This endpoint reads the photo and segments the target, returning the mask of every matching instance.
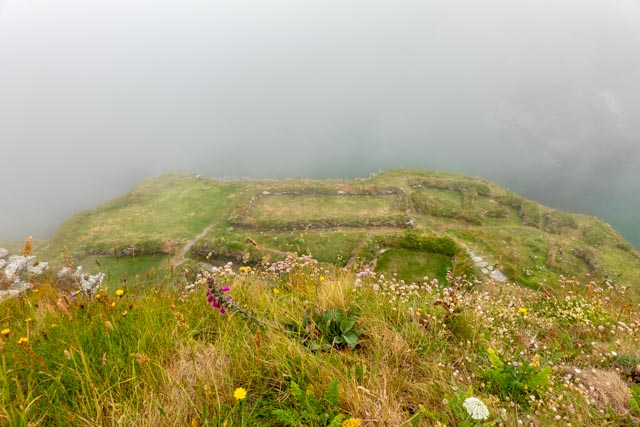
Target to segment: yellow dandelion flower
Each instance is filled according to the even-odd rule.
[[[241,388],[236,388],[233,395],[236,400],[241,400],[245,399],[247,395],[247,391],[244,388],[240,387]]]
[[[11,330],[8,328],[4,328],[6,329],[3,329],[0,333],[2,336],[6,336],[10,334]]]
[[[530,364],[530,366],[534,367],[538,367],[540,366],[540,362],[541,358],[540,357],[537,353],[536,355],[534,355]]]
[[[341,423],[339,427],[360,427],[362,423],[362,419],[358,418],[349,418]]]
[[[114,302],[112,302],[111,305],[112,308],[116,306],[116,303]]]
[[[274,294],[277,295],[281,292],[280,291],[278,288],[274,288],[273,291]]]
[[[248,271],[248,267],[246,266],[241,266],[240,269],[240,271],[244,272]]]
[[[125,294],[125,290],[123,289],[119,289],[117,290],[116,291],[116,296],[121,297]]]
[[[320,276],[319,279],[321,282],[326,280],[325,276]]]
[[[18,340],[18,344],[23,345],[21,344],[25,344],[29,342],[29,339],[26,337],[22,337]]]
[[[520,307],[522,308],[519,308],[518,312],[523,315],[526,315],[528,313],[528,309],[524,307]]]

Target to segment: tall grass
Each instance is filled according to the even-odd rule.
[[[448,282],[402,284],[365,271],[359,275],[314,263],[307,258],[290,259],[265,270],[219,268],[216,278],[218,285],[230,286],[234,302],[262,321],[259,325],[231,308],[224,316],[207,304],[202,285],[182,287],[164,286],[126,289],[102,288],[97,296],[74,299],[56,288],[53,278],[44,279],[28,295],[0,304],[0,418],[4,425],[90,426],[109,425],[224,425],[228,426],[285,425],[519,425],[619,425],[638,421],[628,388],[640,359],[638,305],[630,305],[622,289],[594,283],[584,286],[563,278],[561,291],[536,292],[513,286],[448,277]],[[355,349],[341,345],[319,352],[309,345],[321,329],[303,321],[309,310],[322,311],[337,308],[355,319],[359,341]],[[471,395],[482,399],[491,412],[487,421],[474,421],[461,405]],[[518,388],[506,383],[505,378],[518,378]],[[246,398],[237,398],[239,388],[246,390]]]

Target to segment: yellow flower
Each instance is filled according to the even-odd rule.
[[[539,367],[540,365],[540,357],[537,353],[536,355],[534,355],[530,364],[530,366],[535,367]]]
[[[358,418],[351,418],[344,421],[340,424],[340,427],[360,427],[362,422],[362,419]]]
[[[234,396],[236,400],[242,400],[246,398],[247,394],[247,392],[244,388],[240,387],[241,388],[236,388],[234,392]]]
[[[3,329],[0,333],[2,336],[6,336],[10,334],[11,330],[8,328],[4,328],[6,329]]]
[[[523,315],[526,315],[528,313],[528,309],[524,307],[520,307],[522,308],[519,308],[518,312]]]
[[[121,289],[118,289],[116,292],[116,296],[121,297],[125,294],[125,290]]]
[[[321,282],[326,280],[325,276],[320,276],[319,279]]]
[[[33,319],[29,317],[30,318],[26,318],[25,321],[27,323],[32,322],[33,320]]]
[[[277,288],[273,288],[273,292],[276,296],[277,295],[280,293],[280,290]]]
[[[111,305],[112,308],[116,306],[116,303],[114,302],[112,302]]]
[[[245,272],[249,271],[248,270],[248,267],[246,266],[241,266],[240,269],[240,271]]]
[[[22,337],[18,340],[18,344],[23,345],[21,344],[25,344],[29,342],[29,339],[26,337]]]

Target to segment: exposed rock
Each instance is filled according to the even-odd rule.
[[[88,295],[92,296],[96,294],[101,284],[104,279],[105,275],[104,273],[99,273],[95,275],[89,275],[83,272],[82,266],[78,266],[73,276],[80,280],[80,291]]]
[[[5,299],[19,296],[21,292],[15,289],[6,289],[8,290],[4,290],[0,291],[0,301],[4,300]]]
[[[7,265],[7,261],[3,259],[0,259],[0,270],[1,270]]]
[[[71,269],[67,267],[63,267],[57,274],[58,279],[59,278],[63,278],[66,277],[71,273]]]
[[[48,268],[48,262],[38,262],[40,263],[35,263],[31,265],[28,265],[27,270],[30,274],[40,275],[41,274]]]
[[[5,275],[7,279],[12,280],[23,272],[27,267],[28,262],[33,258],[35,261],[35,257],[30,257],[18,256],[14,255],[9,257],[8,262],[4,270]]]
[[[9,251],[8,250],[4,248],[0,248],[0,259],[4,259],[5,258],[9,255]]]
[[[507,281],[507,277],[498,269],[495,269],[491,272],[490,277],[494,280],[495,280],[499,282],[503,282]]]
[[[100,285],[105,277],[105,273],[99,273],[95,275],[91,275],[84,277],[80,277],[80,281],[81,283],[80,287],[83,292],[92,296],[96,294]]]

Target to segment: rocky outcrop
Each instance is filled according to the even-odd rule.
[[[91,275],[83,272],[82,266],[79,266],[73,276],[80,281],[80,289],[76,292],[72,294],[75,295],[81,292],[87,295],[94,296],[97,292],[101,283],[104,279],[105,275],[104,273],[99,273],[95,275]]]
[[[9,251],[0,247],[0,301],[12,297],[16,297],[33,286],[30,279],[41,274],[48,269],[48,262],[39,262],[35,256],[28,256],[10,255]]]
[[[48,262],[39,262],[35,256],[26,256],[10,255],[6,249],[0,248],[0,290],[0,301],[7,298],[16,297],[27,290],[33,287],[32,282],[33,278],[42,275],[49,267]],[[96,294],[105,277],[105,273],[100,273],[93,275],[84,272],[80,265],[73,274],[71,269],[66,267],[60,270],[57,274],[58,282],[65,279],[78,290],[71,295],[83,294],[91,296]]]

